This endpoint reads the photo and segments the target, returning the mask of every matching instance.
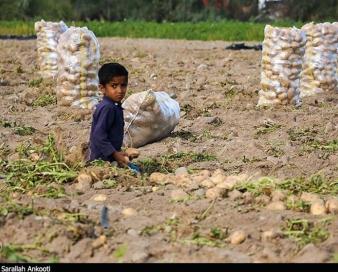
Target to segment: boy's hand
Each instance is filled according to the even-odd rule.
[[[117,151],[113,153],[113,158],[117,161],[119,165],[123,166],[127,166],[128,162],[129,164],[128,154],[125,152],[119,152]]]

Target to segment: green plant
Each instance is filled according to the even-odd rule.
[[[29,81],[28,86],[31,87],[39,87],[43,80],[42,78],[37,78],[39,79],[33,79]]]
[[[326,228],[326,227],[330,220],[326,219],[315,223],[309,221],[305,219],[297,219],[295,220],[287,220],[286,225],[284,228],[283,232],[287,237],[292,239],[296,241],[299,246],[302,247],[307,244],[312,243],[319,243],[325,240],[329,237],[329,233]]]
[[[48,105],[51,105],[56,104],[56,96],[48,94],[44,94],[40,96],[32,103],[33,108],[34,107],[44,107]]]
[[[195,162],[207,161],[211,161],[216,160],[215,156],[209,154],[189,152],[187,153],[184,152],[174,153],[175,154],[164,155],[154,159],[148,158],[138,161],[144,173],[149,174],[155,172],[170,173],[179,167],[188,165]]]

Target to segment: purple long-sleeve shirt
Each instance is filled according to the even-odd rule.
[[[121,151],[121,147],[123,142],[124,128],[123,108],[121,107],[121,103],[115,102],[108,97],[104,96],[102,101],[97,105],[94,113],[93,118],[90,136],[90,143],[89,145],[90,149],[89,160],[92,161],[98,159],[100,159],[111,162],[115,160],[112,155],[114,151]]]

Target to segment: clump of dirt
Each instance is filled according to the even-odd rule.
[[[238,51],[224,50],[225,42],[173,41],[138,39],[102,38],[100,42],[102,62],[117,61],[125,65],[130,73],[128,95],[148,89],[163,90],[176,96],[181,108],[181,121],[170,137],[140,148],[140,157],[134,160],[144,171],[139,177],[128,169],[123,169],[101,162],[87,165],[85,156],[88,143],[92,112],[84,110],[56,107],[55,83],[41,80],[37,72],[35,41],[1,41],[0,76],[0,165],[0,259],[5,261],[116,262],[333,262],[337,260],[337,228],[338,116],[337,111],[338,93],[329,93],[305,98],[301,107],[281,106],[274,108],[257,108],[260,74],[260,52],[248,50]]]

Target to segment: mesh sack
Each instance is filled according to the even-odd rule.
[[[61,34],[65,32],[68,28],[64,22],[60,21],[59,23],[53,22],[46,22],[42,20],[38,22],[35,22],[35,30],[37,37],[37,48],[39,72],[41,77],[48,79],[52,79],[56,77],[58,72],[58,64],[57,45]]]
[[[57,51],[59,58],[59,71],[57,81],[57,101],[59,105],[65,106],[69,106],[87,109],[92,109],[99,101],[101,96],[98,87],[98,68],[100,56],[100,49],[98,41],[93,32],[89,30],[85,27],[81,28],[75,27],[70,27],[66,32],[61,35],[57,49]]]
[[[264,32],[264,38],[262,55],[261,80],[261,89],[259,92],[259,97],[258,106],[281,104],[284,105],[289,104],[300,105],[300,77],[303,61],[302,59],[304,54],[306,41],[305,32],[294,27],[292,28],[279,28],[266,25]]]

